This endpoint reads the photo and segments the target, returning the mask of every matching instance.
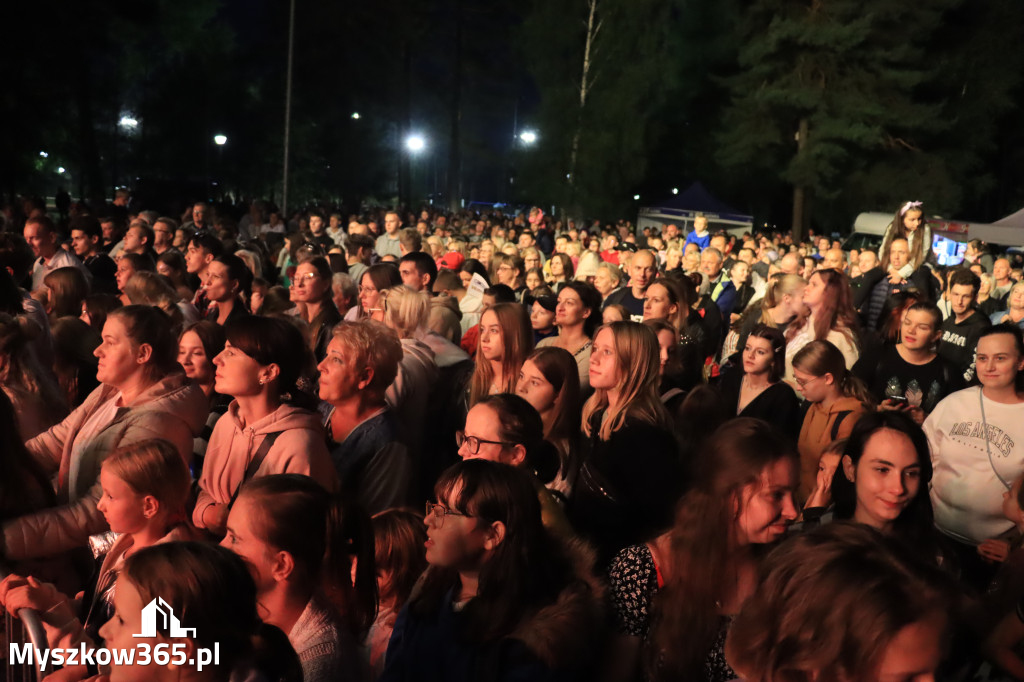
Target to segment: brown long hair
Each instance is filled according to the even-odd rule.
[[[704,661],[719,632],[720,620],[717,603],[727,598],[735,585],[736,571],[733,565],[737,509],[742,503],[745,487],[758,484],[765,469],[781,459],[789,459],[796,467],[797,457],[792,445],[765,422],[751,418],[737,418],[720,426],[707,442],[702,455],[698,460],[695,483],[680,504],[671,534],[671,573],[665,586],[652,601],[649,643],[644,656],[644,667],[649,679],[702,679]]]
[[[897,210],[894,217],[887,230],[888,241],[884,240],[888,246],[894,239],[903,239],[907,240],[910,253],[909,263],[915,270],[924,263],[931,248],[931,244],[925,244],[925,230],[928,229],[922,203],[908,201],[903,204]],[[911,246],[911,233],[906,227],[903,220],[908,211],[917,211],[921,212],[922,221],[916,232],[918,238],[914,240],[915,244]]]
[[[853,304],[851,290],[847,276],[835,269],[823,269],[815,272],[811,277],[819,276],[825,285],[822,308],[819,315],[814,319],[814,338],[818,340],[825,339],[833,329],[844,334],[852,345],[857,346],[857,334],[858,324],[857,311]],[[791,340],[810,320],[809,312],[791,323],[786,334],[787,340]]]
[[[620,379],[618,405],[604,417],[598,435],[603,440],[608,440],[612,434],[623,426],[628,416],[650,424],[667,427],[670,421],[668,414],[658,394],[660,359],[660,347],[654,331],[640,323],[621,321],[600,327],[595,334],[595,338],[604,328],[611,332],[617,357]],[[591,436],[591,419],[595,413],[608,407],[608,390],[597,389],[583,407],[582,428],[587,437]]]
[[[793,367],[817,377],[831,374],[834,380],[839,387],[843,396],[855,398],[859,401],[869,410],[873,409],[873,400],[870,393],[864,383],[847,369],[845,358],[836,346],[827,340],[817,340],[809,343],[799,350],[793,358],[792,363]]]
[[[519,373],[526,358],[533,349],[533,338],[532,327],[525,307],[517,303],[500,303],[487,310],[481,317],[489,312],[494,313],[498,320],[504,347],[502,366],[505,384],[500,387],[499,393],[514,393]],[[494,372],[489,361],[485,360],[480,352],[478,343],[475,370],[470,381],[470,408],[490,393],[490,387],[494,379]]]

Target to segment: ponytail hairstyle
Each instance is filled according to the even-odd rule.
[[[107,320],[116,319],[124,325],[129,338],[135,346],[149,345],[151,349],[151,357],[147,365],[148,376],[154,383],[166,375],[180,373],[184,370],[177,364],[177,336],[174,332],[171,318],[161,310],[149,305],[132,304],[112,311],[108,314]]]
[[[299,388],[299,382],[312,375],[314,363],[311,350],[304,340],[301,331],[291,322],[276,318],[245,315],[229,321],[225,326],[226,341],[255,360],[261,366],[275,365],[280,369],[276,384],[280,399],[284,402],[307,409],[314,409],[319,401]]]
[[[257,613],[256,587],[248,568],[236,554],[218,545],[196,542],[159,543],[140,550],[127,559],[119,579],[127,579],[137,589],[144,605],[160,597],[173,611],[181,627],[193,630],[192,640],[197,648],[220,648],[219,669],[226,680],[234,670],[246,670],[256,666],[268,679],[301,679],[301,666],[297,656],[280,630],[262,623]],[[157,630],[167,637],[166,620],[157,618]]]
[[[381,292],[384,311],[383,323],[395,332],[400,339],[413,337],[418,330],[426,327],[430,310],[430,301],[429,294],[425,291],[416,291],[404,284],[400,284]]]
[[[833,269],[822,269],[814,272],[811,277],[820,277],[824,285],[822,306],[819,315],[814,318],[814,339],[824,340],[831,331],[835,330],[843,333],[854,347],[858,347],[856,332],[858,325],[857,311],[853,304],[849,281],[845,274]],[[809,314],[799,317],[790,324],[786,336],[789,341],[811,320]]]
[[[660,348],[655,333],[643,324],[624,321],[601,326],[594,337],[606,328],[612,335],[620,376],[619,399],[615,409],[604,416],[598,432],[600,439],[607,441],[613,433],[623,427],[627,418],[631,417],[652,425],[667,427],[670,421],[664,406],[658,395],[660,360]],[[591,421],[595,414],[608,407],[607,389],[596,389],[584,406],[582,416],[582,429],[587,438],[592,436]]]
[[[171,524],[187,519],[185,508],[191,485],[190,473],[176,447],[164,439],[157,438],[142,441],[117,449],[104,460],[102,467],[126,484],[139,496],[153,496],[160,504],[160,508],[166,511]]]
[[[227,276],[229,280],[235,282],[238,286],[234,295],[248,304],[253,276],[252,272],[244,260],[235,254],[225,253],[214,258],[214,261],[224,265],[227,269]]]
[[[513,393],[524,361],[533,348],[533,332],[529,317],[524,306],[518,303],[500,303],[487,310],[484,314],[491,313],[496,316],[504,347],[504,356],[501,361],[505,385],[500,387],[500,392]],[[490,362],[484,359],[479,349],[479,340],[474,372],[470,380],[470,408],[489,394],[494,378],[494,372]],[[481,341],[484,334],[480,334]]]
[[[295,474],[276,474],[252,479],[242,487],[239,498],[251,501],[252,528],[262,541],[276,550],[288,552],[294,560],[296,579],[307,585],[320,586],[352,629],[352,634],[362,641],[376,617],[378,601],[373,532],[369,518],[361,508],[331,495],[322,486],[306,476]],[[354,582],[351,577],[353,561],[355,565]]]
[[[397,267],[391,263],[382,262],[371,266],[361,275],[356,287],[361,288],[364,280],[368,277],[370,281],[380,294],[392,287],[397,286],[402,284],[401,276]],[[361,297],[357,299],[358,313],[359,319],[368,316],[367,312],[362,309]]]
[[[539,481],[545,485],[553,481],[560,469],[560,458],[554,446],[544,438],[544,426],[540,415],[530,403],[520,396],[510,393],[503,393],[485,397],[477,404],[487,406],[496,412],[498,419],[500,441],[522,446],[525,451],[524,466],[535,474]]]
[[[791,274],[777,273],[770,278],[761,304],[760,322],[772,326],[776,324],[770,313],[770,309],[774,308],[781,304],[785,295],[795,296],[798,290],[806,286],[807,282],[799,275]]]
[[[845,358],[836,346],[825,340],[817,340],[809,343],[796,353],[792,361],[792,366],[816,377],[831,374],[842,395],[846,397],[854,398],[861,402],[867,410],[873,409],[873,400],[867,388],[861,380],[853,375],[847,368]]]
[[[151,271],[136,271],[126,282],[123,293],[132,304],[146,305],[158,308],[168,316],[172,323],[172,329],[178,334],[184,322],[184,317],[177,304],[181,297],[168,278]]]

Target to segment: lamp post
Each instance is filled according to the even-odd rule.
[[[414,132],[408,135],[404,142],[405,148],[410,156],[409,173],[408,204],[411,206],[415,198],[415,173],[416,165],[414,162],[416,158],[424,153],[427,147],[427,140],[423,134]]]

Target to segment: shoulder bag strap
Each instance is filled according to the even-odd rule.
[[[831,440],[834,441],[837,439],[840,426],[845,418],[853,412],[851,411],[839,411],[837,414],[831,428]]]
[[[246,469],[242,479],[232,496],[228,504],[229,509],[233,506],[243,485],[254,476],[259,469],[277,438],[283,432],[276,432],[267,434]]]

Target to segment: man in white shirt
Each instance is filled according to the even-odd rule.
[[[32,291],[38,290],[42,284],[45,276],[50,272],[62,267],[77,267],[83,272],[87,280],[91,280],[91,273],[75,255],[59,247],[57,243],[56,229],[51,219],[45,215],[29,218],[25,225],[23,234],[36,259],[32,272]]]

